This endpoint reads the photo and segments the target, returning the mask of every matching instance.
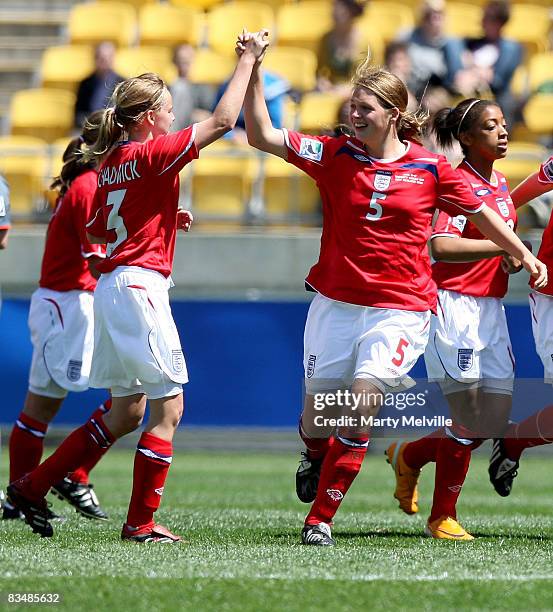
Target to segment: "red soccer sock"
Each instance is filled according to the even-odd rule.
[[[148,432],[144,432],[139,440],[135,456],[133,478],[133,488],[126,522],[129,527],[139,530],[154,526],[153,516],[160,504],[166,478],[172,459],[172,442],[160,438]]]
[[[345,444],[342,439],[337,437],[325,456],[322,466],[317,495],[309,513],[304,521],[306,525],[318,524],[320,522],[331,524],[332,520],[340,505],[342,500],[359,472],[364,458],[367,452],[368,438],[352,440],[346,440]]]
[[[425,465],[430,462],[436,461],[437,452],[440,441],[445,435],[443,428],[441,428],[418,440],[408,443],[403,452],[403,458],[406,464],[411,468],[416,469],[420,469]]]
[[[306,447],[309,459],[318,460],[322,459],[334,442],[335,438],[331,436],[327,438],[310,438],[304,431],[300,419],[299,428],[299,434]]]
[[[43,454],[44,438],[49,425],[39,421],[21,412],[12,430],[9,441],[9,456],[10,460],[9,473],[9,481],[12,482],[22,477],[36,468],[40,463]]]
[[[448,436],[440,439],[436,457],[436,470],[433,503],[429,523],[445,515],[456,519],[456,504],[466,477],[469,468],[472,451],[480,446],[484,440],[475,440],[468,444],[463,444]]]
[[[85,460],[82,465],[73,472],[67,475],[71,481],[77,483],[85,485],[89,484],[89,473],[94,468],[101,458],[101,456],[93,455]],[[97,419],[107,413],[111,407],[112,400],[109,398],[94,411],[90,418],[91,419]]]
[[[548,444],[553,442],[553,406],[549,406],[532,415],[520,423],[511,425],[506,432],[504,438],[505,449],[509,458],[513,460],[518,460],[525,449],[532,447]]]
[[[49,458],[29,474],[29,478],[24,485],[24,492],[34,499],[39,500],[45,496],[52,485],[62,480],[69,472],[73,472],[78,466],[82,465],[84,459],[91,460],[95,457],[97,462],[110,447],[115,439],[104,423],[102,417],[91,419],[84,425],[72,432]]]

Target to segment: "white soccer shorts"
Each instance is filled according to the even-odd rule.
[[[93,321],[93,293],[77,290],[62,292],[39,288],[32,295],[28,320],[33,348],[33,353],[29,379],[29,390],[38,395],[55,398],[64,398],[68,391],[81,392],[88,389],[93,349],[94,328]]]
[[[440,384],[445,395],[473,388],[482,388],[485,392],[512,395],[514,372],[514,361],[503,304],[500,298],[470,296],[447,290],[438,290],[438,315],[432,318],[429,343],[425,353],[425,359],[429,380]]]
[[[95,292],[94,307],[95,326],[94,339],[94,354],[89,386],[101,388],[110,388],[114,397],[145,393],[151,400],[182,393],[182,384],[188,382],[187,369],[177,329],[173,320],[168,297],[168,290],[171,285],[171,280],[154,271],[136,267],[118,267],[112,272],[101,276]]]
[[[428,339],[430,311],[420,312],[359,306],[332,300],[317,293],[310,306],[304,334],[304,365],[306,392],[310,394],[349,388],[356,378],[369,379],[384,392],[398,391],[403,388],[408,373],[424,350]]]
[[[544,381],[548,384],[553,384],[553,297],[551,296],[532,291],[529,296],[530,307],[533,333],[537,352],[542,362],[544,369]]]

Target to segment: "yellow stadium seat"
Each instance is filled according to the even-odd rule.
[[[107,2],[77,4],[72,9],[69,16],[68,26],[69,36],[72,43],[96,44],[103,41],[110,41],[119,46],[128,46],[134,42],[136,35],[136,18],[135,9],[128,4],[117,2]]]
[[[91,74],[94,70],[93,50],[90,46],[82,45],[65,45],[47,48],[42,56],[41,69],[42,87],[49,88],[66,89],[70,91],[76,91],[77,86],[80,81]]]
[[[278,44],[305,48],[315,51],[322,36],[332,28],[332,3],[324,0],[304,0],[297,3],[283,5],[277,12],[277,30]]]
[[[550,135],[553,134],[553,94],[536,94],[530,98],[523,110],[523,117],[527,128],[532,132],[536,134]]]
[[[219,85],[228,79],[231,75],[235,66],[235,60],[229,56],[217,53],[208,49],[199,49],[195,55],[188,77],[191,82],[214,85]]]
[[[148,4],[141,9],[139,15],[139,21],[140,41],[142,45],[162,45],[173,47],[183,43],[188,43],[196,46],[200,44],[203,33],[204,17],[199,10],[188,6],[177,7],[165,4]]]
[[[553,52],[535,54],[530,60],[528,68],[529,82],[530,91],[536,91],[541,84],[547,81],[553,81]]]
[[[44,199],[45,179],[48,167],[47,144],[43,140],[28,136],[2,136],[0,140],[0,171],[6,178],[10,187],[10,200],[12,211],[15,217],[19,215],[30,215]]]
[[[319,133],[324,130],[328,131],[332,131],[338,122],[337,118],[338,112],[345,99],[341,96],[330,93],[322,93],[312,92],[304,95],[300,103],[299,114],[300,112],[299,123],[300,130],[309,133]]]
[[[193,210],[199,220],[211,218],[235,220],[243,218],[247,210],[247,206],[251,195],[251,188],[256,172],[257,165],[252,147],[235,145],[228,141],[220,141],[211,145],[202,152],[202,156],[191,165],[191,202]]]
[[[515,71],[511,83],[511,92],[517,96],[521,97],[526,95],[528,91],[528,81],[529,77],[527,68],[523,65],[519,65]]]
[[[399,32],[410,29],[414,26],[415,22],[413,11],[411,7],[406,5],[393,2],[370,2],[359,22],[362,28],[376,33],[387,43],[396,38]]]
[[[233,56],[237,34],[245,27],[252,32],[257,31],[263,28],[273,31],[274,15],[272,9],[268,5],[255,2],[237,0],[229,3],[218,5],[211,9],[207,16],[207,38],[210,48],[220,53]]]
[[[446,31],[448,35],[462,37],[479,37],[482,33],[482,10],[479,6],[458,2],[447,2],[446,7]]]
[[[136,9],[138,9],[146,5],[151,4],[157,3],[159,0],[118,0],[119,2],[130,5]],[[97,0],[100,2],[111,2],[114,0]]]
[[[263,173],[264,179],[263,192],[266,216],[283,218],[290,217],[298,219],[304,217],[314,217],[318,215],[320,208],[320,195],[315,183],[311,178],[291,164],[276,156],[270,155],[263,158]]]
[[[12,98],[10,106],[10,113],[11,133],[15,135],[38,135],[49,142],[68,134],[73,126],[74,117],[75,95],[69,91],[54,89],[39,89],[20,90]]]
[[[126,78],[132,77],[147,72],[153,72],[157,74],[168,83],[172,82],[176,76],[176,69],[171,60],[171,52],[169,48],[165,47],[132,47],[117,50],[114,67],[116,72]]]
[[[550,13],[551,3],[549,7],[526,4],[513,3],[510,20],[506,25],[503,34],[506,38],[512,38],[525,45],[527,51],[531,54],[538,52],[545,52],[548,48],[548,38],[551,21]]]
[[[512,189],[528,176],[537,171],[541,162],[547,157],[547,149],[539,144],[513,141],[509,143],[508,153],[505,159],[495,161],[494,168],[505,175],[508,180],[510,189]]]
[[[274,72],[287,80],[293,89],[303,92],[314,89],[316,82],[316,75],[317,59],[315,53],[308,49],[303,48],[283,47],[280,46],[268,51],[263,63],[265,68]]]
[[[209,9],[213,6],[220,3],[222,0],[169,0],[172,5],[180,7],[191,7],[196,8],[201,10],[205,10]]]

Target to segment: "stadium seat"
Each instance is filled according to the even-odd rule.
[[[238,33],[242,31],[242,27],[247,27],[251,32],[266,28],[273,32],[274,13],[268,5],[255,2],[239,0],[216,6],[211,9],[207,16],[207,39],[209,47],[220,53],[234,57],[235,40]]]
[[[527,94],[529,85],[528,86],[528,81],[529,77],[527,68],[523,65],[519,65],[514,72],[513,77],[511,83],[511,92],[515,95],[519,97],[525,96]]]
[[[338,112],[344,100],[343,96],[338,95],[331,93],[324,93],[312,92],[304,95],[300,103],[299,112],[299,125],[300,131],[311,133],[321,133],[322,130],[331,131],[336,125]]]
[[[537,171],[541,162],[547,157],[547,149],[539,144],[513,141],[509,143],[508,153],[505,159],[495,161],[494,168],[505,175],[509,183],[510,189],[512,189],[528,176]]]
[[[207,10],[216,4],[220,4],[221,0],[169,0],[170,4],[174,6],[181,7],[191,7],[196,8],[202,10]]]
[[[235,66],[235,60],[229,56],[220,54],[208,49],[199,49],[195,55],[188,77],[191,82],[214,85],[219,85],[228,79],[231,75]]]
[[[139,21],[140,41],[142,45],[162,45],[173,47],[183,43],[189,43],[196,46],[201,43],[203,34],[204,16],[199,10],[187,6],[177,7],[165,4],[147,4],[139,11]]]
[[[176,77],[176,69],[171,60],[171,50],[167,47],[131,47],[118,50],[116,55],[114,69],[121,75],[126,78],[132,77],[147,72],[154,72],[160,75],[167,83],[171,83]]]
[[[69,17],[68,26],[69,36],[72,43],[97,44],[102,41],[108,40],[119,46],[128,46],[134,42],[136,35],[136,20],[135,9],[128,4],[117,2],[107,2],[102,2],[79,4],[75,5],[71,11]]]
[[[320,37],[331,29],[332,25],[331,11],[332,7],[331,3],[323,0],[305,0],[292,4],[284,4],[277,12],[277,36],[278,44],[305,48],[316,51]]]
[[[549,7],[526,4],[513,3],[512,7],[510,20],[506,25],[503,34],[506,38],[512,38],[525,45],[528,52],[531,55],[537,52],[545,52],[548,48],[549,32],[551,21],[550,13],[551,5]]]
[[[527,128],[535,134],[541,134],[550,136],[553,132],[553,94],[536,94],[530,98],[523,110],[523,117]]]
[[[68,134],[73,126],[74,116],[75,95],[69,91],[56,89],[39,89],[20,90],[11,98],[10,112],[11,133],[15,135],[37,135],[49,142]]]
[[[71,91],[75,91],[79,82],[94,71],[93,49],[89,46],[83,45],[65,45],[51,47],[46,49],[42,57],[40,73],[41,72],[42,87],[46,88],[65,89]]]
[[[213,144],[202,152],[202,156],[191,165],[191,206],[198,219],[240,220],[244,217],[251,194],[251,187],[255,177],[256,161],[252,147],[235,145],[229,141],[220,141]]]
[[[404,4],[400,4],[395,2],[371,2],[366,9],[360,20],[361,28],[377,33],[384,42],[387,43],[395,39],[400,32],[407,30],[413,27],[415,23],[413,11],[411,7]]]
[[[292,88],[301,92],[305,92],[314,89],[316,82],[316,75],[317,59],[315,53],[309,49],[277,46],[268,52],[263,62],[265,68],[274,72],[286,79],[290,84]]]
[[[44,200],[45,179],[48,169],[48,148],[46,142],[38,138],[27,136],[1,136],[0,141],[0,171],[6,178],[10,187],[10,201],[14,217],[31,214],[36,208],[38,203]]]
[[[159,0],[119,0],[117,1],[129,5],[137,9],[149,4],[154,4],[159,2]],[[111,2],[114,0],[97,0],[100,2]]]
[[[264,157],[262,169],[264,178],[263,193],[266,216],[280,219],[293,218],[297,220],[301,218],[313,218],[318,216],[320,205],[320,195],[315,182],[302,171],[278,157],[271,155]]]
[[[529,87],[531,92],[535,92],[541,84],[547,81],[553,82],[553,52],[547,52],[545,53],[539,53],[531,57],[528,68]]]
[[[446,9],[446,31],[448,35],[462,37],[479,37],[482,33],[482,9],[477,5],[458,2],[447,2]]]

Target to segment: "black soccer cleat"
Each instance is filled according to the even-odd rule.
[[[17,483],[23,482],[21,480],[7,486],[7,494],[12,502],[25,516],[25,521],[31,527],[33,532],[37,533],[43,537],[53,537],[53,528],[49,521],[49,510],[46,500],[43,499],[38,502],[33,501],[26,497]]]
[[[2,510],[2,520],[22,520],[25,518],[23,514],[13,503],[9,497],[6,497],[3,503]]]
[[[322,459],[318,460],[310,459],[307,451],[301,451],[302,458],[296,473],[296,490],[297,496],[302,502],[307,503],[313,502],[316,496],[318,487],[322,463]]]
[[[107,520],[108,516],[100,506],[99,501],[93,489],[93,485],[89,484],[85,485],[81,483],[77,483],[72,481],[66,477],[51,488],[51,492],[58,498],[67,502],[73,506],[77,512],[90,519],[101,520]]]
[[[302,543],[306,545],[323,546],[334,546],[335,542],[331,535],[331,530],[329,525],[321,522],[315,525],[305,525],[301,532]]]
[[[488,470],[490,480],[495,490],[501,497],[506,497],[510,495],[512,488],[514,479],[518,473],[519,464],[518,460],[512,460],[508,458],[505,450],[504,439],[494,439]]]

